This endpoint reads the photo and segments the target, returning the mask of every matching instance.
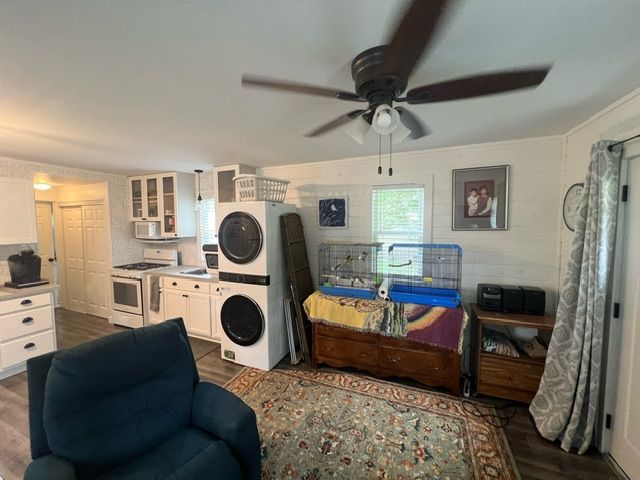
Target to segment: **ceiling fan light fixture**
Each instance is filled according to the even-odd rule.
[[[364,145],[364,140],[366,135],[369,131],[371,127],[362,116],[360,116],[348,125],[345,131],[348,136],[359,144]]]
[[[390,134],[396,130],[400,123],[400,117],[397,111],[389,105],[383,104],[377,107],[374,114],[371,125],[375,132],[381,135],[386,135]]]
[[[397,144],[401,143],[407,139],[412,133],[412,131],[404,125],[402,121],[400,121],[398,126],[393,133],[392,140],[393,144]]]

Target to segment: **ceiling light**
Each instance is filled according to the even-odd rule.
[[[52,186],[46,183],[42,182],[38,182],[33,184],[34,189],[42,191],[48,190],[52,188]]]
[[[386,135],[390,134],[396,130],[400,123],[400,117],[397,111],[389,105],[383,104],[376,108],[372,121],[372,128],[380,135]]]

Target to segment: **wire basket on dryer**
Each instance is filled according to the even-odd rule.
[[[330,243],[322,243],[319,247],[318,261],[319,283],[322,292],[329,295],[353,297],[357,298],[374,299],[378,291],[378,286],[383,282],[378,270],[378,260],[382,247],[382,243],[352,243],[332,242]]]
[[[244,174],[233,177],[236,193],[236,199],[241,202],[248,201],[267,201],[280,203],[284,202],[289,181],[270,177],[266,177],[252,174]]]
[[[461,300],[462,248],[455,244],[392,244],[389,248],[389,296],[392,301],[399,302],[440,306],[454,308],[458,306]]]

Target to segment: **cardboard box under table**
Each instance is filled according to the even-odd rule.
[[[429,386],[446,388],[458,396],[460,392],[460,360],[464,332],[468,317],[462,306],[452,308],[332,296],[316,291],[303,303],[309,319],[313,324],[312,367],[323,364],[335,367],[352,367],[364,370],[378,377],[398,376],[411,378]]]

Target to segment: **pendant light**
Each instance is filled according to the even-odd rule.
[[[196,173],[197,177],[198,191],[197,200],[195,206],[195,211],[199,211],[201,207],[202,198],[201,193],[201,189],[200,176],[202,172],[203,174],[203,170],[199,169],[195,169],[194,172]]]

